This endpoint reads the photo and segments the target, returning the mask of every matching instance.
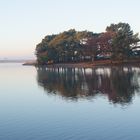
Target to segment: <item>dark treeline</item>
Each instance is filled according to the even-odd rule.
[[[106,31],[102,33],[95,33],[87,31],[77,31],[74,29],[69,30],[59,34],[53,35],[47,35],[36,47],[36,53],[37,59],[39,64],[58,63],[77,62],[88,61],[92,61],[103,58],[103,59],[122,60],[137,57],[139,57],[140,53],[138,50],[134,51],[133,48],[136,48],[139,41],[138,34],[134,34],[130,27],[131,26],[127,23],[120,23],[116,24],[112,24],[106,28]]]

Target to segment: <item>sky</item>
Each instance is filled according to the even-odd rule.
[[[35,59],[35,48],[37,44],[41,42],[41,41],[46,35],[59,33],[69,29],[74,28],[79,31],[84,30],[92,31],[97,33],[105,31],[106,27],[113,23],[124,22],[129,23],[134,33],[140,33],[140,20],[139,16],[140,12],[140,0],[0,0],[0,59]]]

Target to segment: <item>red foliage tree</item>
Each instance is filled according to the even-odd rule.
[[[112,48],[112,38],[116,35],[112,32],[104,32],[106,33],[102,33],[96,37],[88,38],[84,46],[84,51],[85,55],[90,57],[91,59],[92,57],[92,60],[98,55],[105,57],[109,57],[111,56]]]

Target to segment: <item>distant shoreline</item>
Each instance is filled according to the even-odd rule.
[[[26,61],[24,60],[0,60],[0,63],[24,63]]]
[[[4,60],[0,60],[0,63],[20,63],[31,62],[35,62],[35,60],[31,60],[21,59],[17,59],[13,60],[15,59],[11,60],[6,60],[8,59]]]

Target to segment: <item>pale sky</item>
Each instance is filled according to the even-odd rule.
[[[105,31],[106,26],[110,25],[112,23],[125,22],[129,23],[134,32],[140,32],[140,0],[0,0],[0,59],[5,58],[35,58],[34,51],[36,46],[42,39],[45,35],[58,33],[73,28],[77,30],[87,30],[95,32],[101,32]]]

